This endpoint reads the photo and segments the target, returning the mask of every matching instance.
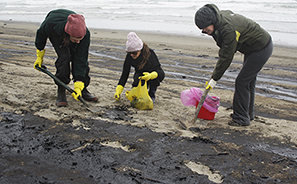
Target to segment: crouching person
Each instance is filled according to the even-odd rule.
[[[139,80],[143,80],[147,81],[149,92],[148,90],[149,95],[154,103],[155,99],[155,95],[157,88],[165,77],[165,74],[158,59],[158,58],[153,50],[149,48],[147,44],[142,41],[134,32],[130,32],[127,36],[126,49],[127,54],[123,65],[123,69],[122,74],[119,80],[114,97],[116,100],[120,100],[120,95],[122,92],[129,76],[131,65],[135,70],[134,76],[134,80],[131,87],[137,87]]]

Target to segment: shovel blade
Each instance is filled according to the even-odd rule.
[[[197,130],[204,130],[207,126],[208,123],[204,121],[199,119],[199,123],[194,124],[190,121],[185,118],[178,117],[180,118],[178,118],[180,126],[183,130],[188,130],[197,132]]]
[[[186,118],[179,117],[178,119],[180,124],[180,127],[185,130],[186,130],[191,127],[193,127],[193,123],[192,125],[191,122],[187,121]]]
[[[93,113],[96,113],[101,112],[101,109],[95,108],[86,107],[88,108],[86,109]]]

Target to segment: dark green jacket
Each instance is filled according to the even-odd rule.
[[[268,32],[262,28],[255,22],[239,14],[235,14],[231,11],[227,10],[219,10],[216,5],[212,4],[205,5],[209,7],[216,13],[217,21],[214,26],[214,32],[212,36],[220,48],[219,53],[219,59],[213,72],[212,77],[215,81],[219,80],[230,65],[233,59],[235,53],[238,51],[246,55],[261,50],[267,45],[271,38]]]
[[[60,39],[61,41],[61,46],[64,36],[65,32],[64,29],[67,22],[67,17],[71,14],[76,14],[76,13],[70,10],[62,9],[57,9],[59,10],[54,10],[48,13],[45,19],[36,33],[35,44],[36,48],[40,50],[43,50],[46,44],[48,37],[51,41],[51,37],[55,36],[55,39]],[[88,68],[88,56],[90,41],[90,33],[88,29],[87,28],[86,34],[79,44],[77,44],[77,49],[72,61],[73,68],[74,80],[80,80],[84,78],[86,74],[86,72]]]

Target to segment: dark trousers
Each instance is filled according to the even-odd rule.
[[[73,70],[70,63],[73,61],[73,56],[74,56],[76,52],[76,48],[77,44],[71,42],[68,47],[64,47],[61,45],[61,41],[54,38],[50,38],[50,40],[53,46],[58,57],[55,63],[56,71],[56,72],[55,76],[60,79],[60,80],[66,84],[69,84],[71,80],[70,78],[70,74]],[[85,88],[89,85],[90,81],[89,72],[89,67],[86,72],[86,74],[82,82],[84,82]],[[59,85],[56,81],[55,83],[58,85]]]
[[[165,76],[165,73],[163,71],[159,71],[158,73],[158,77],[156,79],[150,80],[147,81],[147,85],[149,90],[149,92],[148,92],[150,97],[155,97],[155,93],[157,89],[157,88],[160,84],[160,82],[162,82]],[[143,74],[138,73],[134,73],[134,77],[133,75],[134,80],[132,84],[132,87],[137,87],[139,82],[139,76],[143,76]]]
[[[236,79],[235,84],[235,91],[233,101],[233,113],[232,117],[234,121],[239,123],[242,125],[250,125],[250,120],[254,120],[254,110],[255,88],[257,75],[260,71],[271,55],[273,50],[273,44],[271,40],[270,42],[265,48],[260,51],[249,54],[244,56],[244,63],[242,68]]]

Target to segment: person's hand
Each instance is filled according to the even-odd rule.
[[[41,69],[42,62],[43,64],[43,59],[45,51],[46,50],[39,51],[41,50],[36,49],[36,54],[37,58],[34,64],[34,67],[37,71],[36,66],[37,64]]]
[[[212,79],[210,79],[209,83],[207,80],[205,85],[207,90],[208,89],[210,88],[210,90],[215,87],[216,83],[216,81]]]
[[[74,92],[71,94],[75,100],[79,101],[78,97],[83,95],[82,94],[81,92],[84,88],[84,83],[80,81],[76,81],[75,83],[74,81]]]
[[[115,100],[118,100],[116,101],[120,100],[120,95],[122,92],[124,88],[122,85],[118,85],[116,88],[116,91],[114,96]]]
[[[148,72],[143,72],[143,75],[145,76],[140,76],[139,79],[147,81],[150,80],[154,79],[158,77],[158,73],[154,71],[150,73]]]

